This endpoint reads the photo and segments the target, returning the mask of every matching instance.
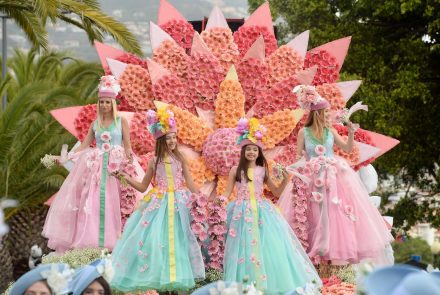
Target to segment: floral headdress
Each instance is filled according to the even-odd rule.
[[[100,80],[100,83],[98,87],[98,97],[107,97],[116,98],[116,97],[121,90],[120,84],[118,82],[115,77],[111,75],[106,75],[108,76],[102,76]]]
[[[177,132],[176,123],[174,117],[174,113],[165,107],[158,108],[157,113],[153,110],[147,110],[147,116],[148,130],[156,139],[168,133]]]
[[[24,294],[27,289],[34,283],[42,280],[46,280],[53,294],[57,295],[60,294],[68,294],[68,289],[69,283],[72,279],[74,272],[68,265],[59,263],[60,264],[43,264],[26,273],[16,281],[14,285],[13,285],[9,294],[12,295],[20,295]]]
[[[330,106],[329,102],[319,95],[314,86],[304,85],[298,85],[291,91],[297,95],[299,105],[302,109],[314,111],[322,109],[329,108]]]
[[[241,118],[237,124],[236,130],[240,135],[236,144],[240,144],[242,146],[249,144],[254,144],[262,148],[264,147],[263,143],[264,133],[266,132],[266,128],[261,124],[260,124],[258,119],[252,117],[249,121],[247,118]]]

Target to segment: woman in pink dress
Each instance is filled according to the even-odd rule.
[[[294,89],[297,94],[301,107],[310,111],[305,127],[299,130],[297,144],[297,155],[298,159],[305,155],[306,161],[299,170],[304,175],[309,178],[308,193],[308,254],[315,263],[323,262],[333,264],[355,264],[366,258],[374,258],[380,256],[386,247],[393,239],[380,213],[369,201],[369,195],[359,177],[344,159],[333,156],[333,145],[335,144],[346,152],[351,152],[354,142],[354,126],[349,122],[349,133],[347,142],[329,125],[330,109],[330,104],[316,92],[313,86],[305,86],[301,85]],[[289,201],[280,199],[279,203],[287,219],[293,210],[288,207]]]
[[[129,174],[141,179],[144,173],[139,164],[133,160],[133,154],[131,149],[128,123],[126,119],[118,116],[115,99],[120,89],[119,85],[113,76],[103,76],[101,80],[98,93],[97,118],[91,125],[86,137],[78,149],[68,157],[76,162],[52,203],[46,219],[42,234],[48,238],[48,246],[58,252],[74,248],[104,247],[112,250],[122,231],[120,202],[121,197],[130,198],[134,204],[143,196],[135,191],[128,191],[111,173],[122,170]],[[92,141],[96,139],[96,148],[91,148]]]

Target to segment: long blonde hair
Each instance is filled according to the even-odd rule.
[[[99,129],[101,129],[103,128],[102,121],[103,120],[99,105],[100,98],[98,98],[97,107],[97,125]],[[117,120],[118,114],[116,100],[113,98],[111,98],[112,106],[112,113],[115,125],[117,123],[116,118]],[[107,98],[105,97],[100,97],[103,98]]]
[[[318,110],[311,110],[309,114],[307,120],[305,124],[305,127],[310,127],[316,131],[316,136],[318,139],[322,139],[324,132],[324,128],[328,127],[324,115],[325,109],[322,109]]]

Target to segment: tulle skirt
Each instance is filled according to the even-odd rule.
[[[112,171],[118,170],[123,163],[127,162],[123,148],[116,145],[112,150],[106,153],[96,148],[87,149],[75,155],[75,164],[51,204],[45,223],[42,234],[48,238],[48,246],[58,252],[63,252],[68,249],[77,248],[104,247],[112,250],[121,233],[121,192],[127,189],[121,185],[118,179],[111,175]],[[135,170],[138,179],[142,179],[144,172],[138,163],[135,161],[130,167]],[[134,193],[132,202],[135,203],[143,196],[139,193]]]
[[[200,247],[190,227],[190,213],[188,208],[191,194],[185,190],[179,190],[174,193],[174,212],[169,212],[169,193],[161,193],[149,192],[148,197],[152,199],[142,203],[127,221],[122,237],[118,242],[112,254],[115,274],[111,284],[113,288],[123,291],[146,290],[152,289],[160,291],[185,291],[195,286],[195,279],[205,278],[204,265]],[[171,225],[169,216],[174,216]]]
[[[270,201],[264,200],[257,201],[257,218],[254,218],[249,200],[237,200],[229,204],[227,221],[228,231],[226,242],[224,261],[224,281],[232,281],[241,282],[245,277],[249,277],[249,282],[256,281],[257,288],[268,294],[282,294],[293,291],[298,287],[304,287],[309,284],[321,287],[321,281],[310,260],[289,225],[282,216],[277,208]]]
[[[393,239],[382,216],[369,200],[369,195],[359,177],[344,159],[336,157],[325,157],[321,156],[312,159],[299,169],[310,181],[307,187],[308,207],[306,214],[307,219],[308,245],[307,254],[317,263],[323,260],[336,264],[357,263],[366,258],[376,258],[383,255],[385,249]],[[284,194],[278,203],[287,220],[292,220],[291,215],[295,213],[290,196]]]

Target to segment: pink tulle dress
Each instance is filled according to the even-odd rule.
[[[384,220],[378,211],[369,200],[369,195],[359,177],[344,159],[333,156],[334,137],[330,129],[325,129],[322,141],[317,140],[309,128],[304,127],[305,147],[308,160],[298,171],[308,178],[307,191],[307,208],[306,212],[308,237],[307,242],[307,252],[310,258],[316,263],[326,261],[335,264],[355,264],[366,258],[376,258],[382,254],[393,238],[388,229]],[[297,214],[293,200],[288,199],[292,195],[283,193],[278,204],[289,223],[294,229],[296,224],[292,224],[293,214]]]
[[[110,173],[121,170],[141,180],[144,172],[136,160],[131,165],[127,159],[122,144],[122,134],[121,119],[117,118],[108,128],[99,128],[96,120],[93,124],[96,142],[96,148],[89,148],[73,155],[75,164],[60,189],[52,203],[46,219],[42,234],[48,238],[48,246],[58,252],[63,252],[69,249],[78,248],[104,247],[111,250],[121,234],[122,227],[121,216],[121,206],[134,208],[137,201],[143,198],[141,194],[130,188],[122,186],[118,179]],[[132,204],[127,206],[127,202]]]

